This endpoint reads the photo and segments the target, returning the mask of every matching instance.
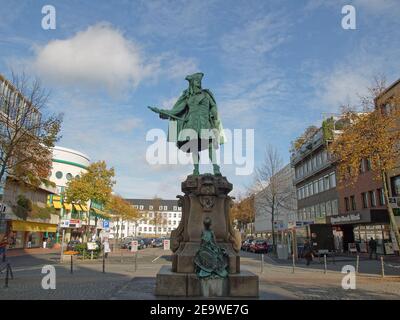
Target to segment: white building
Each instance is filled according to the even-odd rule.
[[[67,183],[72,179],[78,177],[87,171],[87,168],[90,164],[90,158],[85,154],[75,150],[57,146],[53,148],[52,163],[52,167],[50,180],[56,184],[58,196],[52,196],[50,201],[56,209],[60,209],[61,223],[60,227],[65,229],[66,239],[68,241],[72,238],[81,238],[85,241],[88,234],[98,234],[99,230],[103,229],[103,220],[100,207],[89,200],[86,204],[77,204],[68,202],[63,196]]]
[[[178,226],[182,217],[182,208],[178,206],[178,200],[148,199],[124,199],[133,205],[141,213],[141,218],[136,224],[131,221],[124,221],[120,220],[113,223],[110,229],[110,237],[117,238],[122,238],[130,236],[136,237],[150,237],[169,236],[172,230],[176,229]]]
[[[275,176],[275,180],[278,187],[276,192],[272,192],[269,184],[266,188],[258,192],[255,196],[254,204],[255,210],[255,234],[268,234],[272,232],[272,194],[278,195],[277,196],[274,214],[274,222],[275,220],[274,229],[276,231],[281,231],[289,229],[295,224],[297,211],[297,205],[296,190],[293,184],[294,170],[290,165],[287,165],[279,171]]]

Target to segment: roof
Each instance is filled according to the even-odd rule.
[[[85,158],[90,162],[90,160],[89,156],[83,153],[73,149],[57,146],[55,146],[51,149],[56,150],[63,151],[75,154]]]

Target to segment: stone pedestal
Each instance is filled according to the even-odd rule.
[[[240,249],[241,241],[239,233],[233,229],[232,222],[229,215],[232,199],[228,194],[232,189],[232,184],[224,177],[207,174],[197,176],[189,175],[182,185],[183,196],[178,196],[179,204],[182,208],[182,218],[180,224],[171,234],[172,268],[163,267],[157,275],[156,294],[168,296],[201,296],[205,295],[214,296],[233,296],[254,297],[258,296],[258,277],[253,274],[240,272]],[[200,246],[201,235],[203,228],[203,221],[205,217],[210,217],[212,221],[212,228],[218,245],[226,250],[228,257],[228,279],[219,284],[206,282],[197,278],[194,267],[194,258]]]

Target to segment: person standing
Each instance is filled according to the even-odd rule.
[[[378,259],[377,254],[377,244],[376,240],[374,240],[371,236],[369,243],[368,242],[369,247],[369,251],[370,255],[369,254],[369,259],[373,259],[372,258],[373,253],[375,255],[375,259]]]
[[[306,264],[307,266],[310,265],[310,264],[313,259],[313,251],[312,246],[309,240],[305,240],[303,251],[303,256],[306,260]]]

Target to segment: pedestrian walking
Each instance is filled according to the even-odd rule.
[[[376,240],[375,240],[371,237],[368,244],[369,248],[369,254],[370,252],[369,259],[372,259],[373,253],[375,256],[376,261],[378,259],[377,254],[377,244]]]
[[[313,249],[311,244],[309,240],[305,240],[304,246],[303,249],[303,256],[306,260],[306,264],[307,266],[310,265],[310,264],[313,259]]]

